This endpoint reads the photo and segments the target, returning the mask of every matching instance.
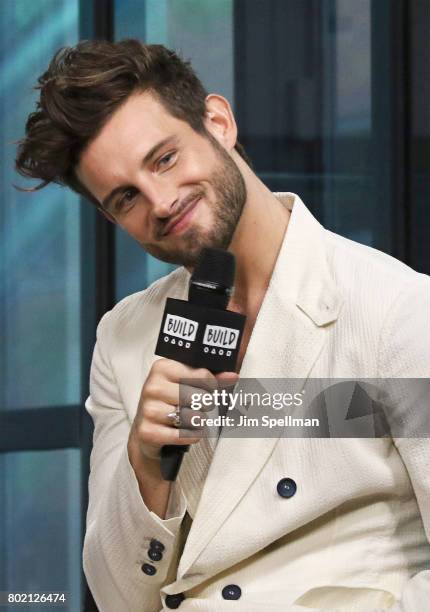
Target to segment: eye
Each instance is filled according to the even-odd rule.
[[[157,166],[162,169],[167,167],[171,164],[173,159],[174,159],[176,152],[172,151],[162,157],[158,160]]]
[[[134,189],[127,189],[123,194],[119,200],[118,199],[115,209],[120,212],[123,208],[129,208],[132,203],[134,202],[137,191]]]

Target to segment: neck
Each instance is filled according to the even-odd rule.
[[[257,314],[271,277],[288,225],[290,213],[240,158],[235,160],[242,172],[246,183],[248,196],[239,222],[229,249],[236,256],[236,267],[235,290],[229,305],[229,309],[249,314]]]

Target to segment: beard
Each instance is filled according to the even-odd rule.
[[[237,165],[215,138],[208,134],[209,139],[216,152],[217,163],[209,178],[216,199],[212,207],[214,221],[211,227],[207,229],[199,227],[190,227],[180,237],[180,244],[175,248],[164,247],[156,244],[145,245],[145,250],[158,259],[167,263],[182,265],[189,268],[194,268],[202,249],[206,247],[211,248],[228,249],[245,204],[247,196],[245,181]],[[190,195],[190,201],[206,195],[205,191],[200,188]]]

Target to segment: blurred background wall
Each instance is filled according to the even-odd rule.
[[[271,189],[297,192],[317,218],[331,230],[394,255],[421,272],[430,273],[430,74],[430,2],[423,0],[124,0],[2,0],[0,7],[0,130],[1,203],[0,208],[0,591],[66,591],[69,596],[68,610],[93,609],[80,564],[87,498],[88,464],[92,431],[83,404],[88,393],[88,375],[96,325],[102,313],[127,294],[142,289],[172,268],[153,259],[71,192],[52,185],[33,195],[16,192],[12,183],[24,183],[13,170],[16,139],[22,138],[25,119],[34,107],[36,81],[59,46],[74,45],[79,39],[136,37],[146,42],[165,44],[190,59],[208,90],[223,94],[231,101],[238,121],[240,137],[258,173]]]

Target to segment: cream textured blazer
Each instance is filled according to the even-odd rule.
[[[430,609],[430,439],[364,439],[220,438],[214,451],[213,440],[202,440],[186,454],[178,480],[172,487],[168,515],[164,521],[145,507],[127,453],[127,440],[144,380],[156,358],[154,351],[166,297],[187,298],[189,273],[181,268],[144,290],[121,301],[99,324],[91,371],[90,396],[85,406],[95,422],[89,491],[89,505],[83,555],[84,572],[100,612],[153,612],[177,608],[184,612],[247,612],[320,610],[422,612]],[[430,377],[430,279],[389,256],[323,229],[296,195],[275,194],[293,213],[240,370],[241,377],[293,378],[324,377]],[[287,498],[278,495],[277,483],[287,477],[298,485],[295,494]],[[148,555],[152,539],[162,544],[162,559],[154,560]],[[187,515],[193,519],[185,544]],[[226,599],[226,586],[239,599]],[[183,593],[182,603],[172,595]]]

